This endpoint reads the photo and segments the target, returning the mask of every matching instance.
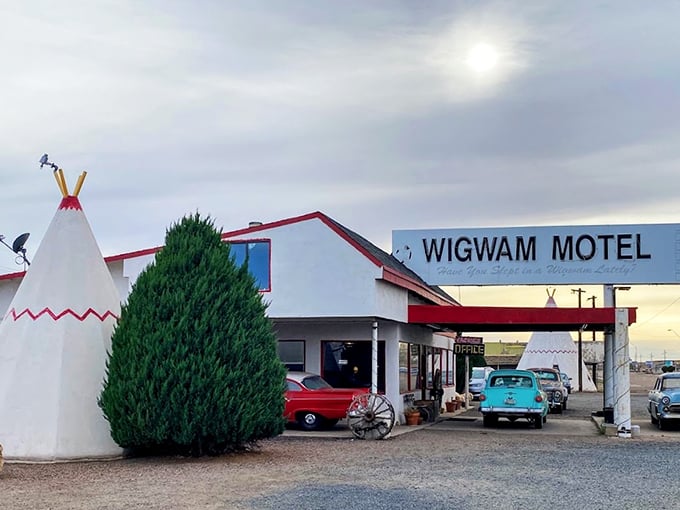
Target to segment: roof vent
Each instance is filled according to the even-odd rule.
[[[263,223],[259,221],[251,221],[250,223],[249,221],[248,227],[250,228],[254,227],[261,226]]]

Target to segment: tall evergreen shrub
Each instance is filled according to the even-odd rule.
[[[112,347],[107,365],[107,376],[100,398],[100,405],[111,426],[112,437],[121,447],[158,453],[215,454],[239,449],[283,432],[283,418],[285,369],[277,356],[275,335],[266,313],[266,307],[246,266],[238,267],[210,218],[203,218],[197,213],[179,221],[166,232],[165,246],[156,254],[154,263],[141,273],[133,287],[112,337]]]

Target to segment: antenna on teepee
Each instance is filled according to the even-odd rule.
[[[17,254],[15,261],[18,264],[30,265],[30,263],[26,256],[26,250],[24,246],[27,240],[30,235],[29,233],[23,233],[15,239],[11,246],[4,241],[5,236],[0,234],[0,242]]]
[[[49,161],[49,157],[46,152],[40,159],[40,168],[46,165],[51,167],[53,169],[53,173],[58,186],[64,198],[69,196],[68,188],[66,182],[62,169],[56,164]],[[77,197],[82,187],[85,178],[88,172],[83,171],[78,179],[72,196]]]
[[[45,165],[51,166],[53,170],[57,170],[58,166],[57,165],[53,163],[48,161],[48,155],[46,152],[40,159],[40,168],[41,168]]]

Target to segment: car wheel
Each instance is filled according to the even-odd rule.
[[[665,422],[664,424],[664,419],[660,417],[658,417],[658,428],[659,430],[663,430],[664,428]]]
[[[555,412],[558,414],[562,414],[563,412],[563,406],[561,405],[555,409]]]
[[[567,410],[567,404],[568,400],[565,400],[562,407],[562,410]]]
[[[652,425],[656,425],[658,424],[658,420],[655,416],[653,411],[650,408],[649,413],[650,411],[650,417]]]
[[[304,412],[299,414],[298,421],[299,425],[305,430],[316,430],[320,428],[323,422],[322,417],[312,412]]]
[[[536,429],[542,429],[543,427],[544,421],[544,417],[543,417],[539,415],[534,418],[534,425]]]

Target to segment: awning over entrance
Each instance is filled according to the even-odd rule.
[[[615,308],[551,308],[464,306],[408,305],[408,322],[414,324],[427,324],[458,332],[511,331],[576,331],[581,329],[585,331],[602,331],[615,323]],[[629,325],[636,322],[636,308],[627,308]]]

